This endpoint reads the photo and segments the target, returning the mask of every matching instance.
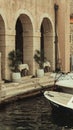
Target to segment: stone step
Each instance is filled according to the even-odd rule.
[[[29,82],[26,84],[21,84],[13,86],[7,87],[3,87],[3,89],[1,90],[8,92],[17,90],[22,89],[24,89],[30,86],[34,86],[33,85],[35,86],[33,82]]]
[[[28,85],[28,88],[24,88],[20,89],[14,91],[6,92],[6,98],[12,97],[20,94],[27,93],[34,90],[37,91],[35,90],[40,89],[40,86],[38,86],[38,87],[34,89],[34,86],[30,87]]]
[[[23,77],[21,81],[17,83],[12,83],[14,82],[10,83],[6,83],[2,84],[1,88],[2,94],[3,92],[2,98],[5,99],[15,96],[21,94],[31,91],[37,91],[35,90],[40,89],[44,87],[45,89],[45,86],[50,86],[54,84],[54,82],[53,78],[52,78],[49,76],[45,76],[41,78],[34,78],[28,77],[24,78]]]

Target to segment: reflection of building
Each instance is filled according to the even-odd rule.
[[[69,34],[70,34],[69,29],[69,20],[70,14],[69,10],[70,4],[70,0],[46,0],[47,1],[41,0],[5,0],[7,1],[4,0],[0,1],[0,42],[1,62],[1,73],[2,79],[9,79],[10,77],[10,73],[8,65],[8,54],[11,50],[20,48],[19,49],[23,52],[22,58],[22,62],[29,65],[30,74],[34,74],[36,68],[33,57],[36,49],[44,49],[45,55],[50,62],[53,71],[55,68],[55,46],[54,42],[55,38],[55,31],[54,27],[55,23],[55,17],[54,6],[55,2],[59,7],[58,12],[58,21],[57,25],[58,39],[58,55],[62,62],[62,70],[67,71],[69,71],[70,65],[70,53]]]

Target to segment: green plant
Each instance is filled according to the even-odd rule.
[[[20,71],[19,70],[18,67],[20,66],[18,65],[22,63],[22,53],[18,50],[13,50],[8,54],[8,58],[10,61],[9,68],[10,66],[11,71],[16,72]]]
[[[43,65],[46,60],[47,60],[45,56],[44,57],[44,52],[45,51],[41,50],[42,51],[36,50],[34,57],[34,58],[37,63],[38,65],[39,63],[39,68],[43,68]]]

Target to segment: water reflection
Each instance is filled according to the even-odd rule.
[[[61,120],[57,120],[61,118],[54,116],[52,112],[51,114],[51,107],[49,103],[44,97],[43,95],[41,96],[35,97],[21,100],[16,102],[14,102],[8,105],[5,106],[7,107],[2,107],[0,110],[0,130],[72,130],[72,126],[70,127],[69,125],[69,127],[61,123]],[[59,121],[59,123],[57,122]]]
[[[67,130],[71,129],[72,130],[73,126],[73,114],[71,115],[68,113],[62,112],[64,111],[58,112],[60,111],[56,112],[58,111],[54,112],[52,111],[51,115],[51,119],[53,124],[57,124],[59,126],[63,127],[63,130],[65,129],[69,129]]]

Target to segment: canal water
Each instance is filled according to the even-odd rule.
[[[57,114],[56,112],[54,117],[54,115],[53,115],[51,107],[49,101],[42,95],[44,94],[36,96],[30,98],[22,99],[23,100],[13,101],[13,102],[3,106],[0,109],[0,130],[73,130],[73,125],[72,127],[73,121],[71,125],[71,120],[70,122],[65,119],[61,113],[61,119]],[[63,120],[64,119],[66,120]]]

